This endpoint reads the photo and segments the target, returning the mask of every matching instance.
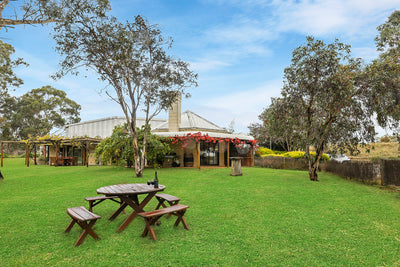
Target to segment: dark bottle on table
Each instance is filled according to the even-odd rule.
[[[154,184],[154,188],[158,188],[159,186],[158,185],[158,181],[157,172],[155,172]]]

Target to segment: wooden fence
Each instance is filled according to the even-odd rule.
[[[400,160],[395,160],[383,159],[375,162],[353,161],[340,163],[333,161],[323,162],[320,166],[321,170],[333,173],[346,178],[353,178],[368,183],[375,183],[385,185],[391,185],[400,186]],[[281,157],[263,157],[255,159],[255,166],[281,169],[285,169],[308,170],[308,165],[301,159],[297,159]]]

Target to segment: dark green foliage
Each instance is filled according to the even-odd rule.
[[[375,133],[371,115],[364,107],[367,88],[361,86],[362,60],[352,58],[349,45],[342,44],[337,40],[330,44],[326,44],[322,41],[316,40],[312,37],[307,37],[307,43],[294,50],[291,65],[285,69],[284,82],[281,98],[273,100],[271,106],[264,111],[266,124],[270,132],[275,132],[275,135],[290,138],[287,144],[296,144],[296,147],[301,147],[304,151],[309,164],[309,174],[311,180],[318,180],[317,170],[323,153],[328,143],[333,144],[330,149],[337,150],[346,148],[351,151],[357,151],[357,145],[361,142],[372,141]],[[309,147],[314,146],[316,150],[316,157],[310,157]]]
[[[135,159],[131,136],[126,126],[116,126],[113,131],[112,135],[103,140],[96,148],[96,156],[99,158],[105,163],[111,160],[117,160],[120,165],[132,167]],[[159,137],[148,132],[147,134],[146,151],[146,158],[148,166],[157,167],[161,165],[164,159],[164,156],[173,151],[170,147],[170,142],[169,138],[165,138]],[[137,129],[139,146],[142,146],[144,135],[144,129]]]
[[[79,115],[81,106],[72,100],[66,97],[66,92],[56,89],[50,86],[44,86],[38,89],[34,89],[19,97],[13,97],[9,96],[3,99],[3,102],[0,108],[3,115],[6,120],[1,124],[2,138],[7,139],[26,139],[29,135],[34,136],[42,136],[50,133],[51,130],[64,127],[67,123],[75,123],[80,121]]]
[[[381,53],[377,59],[367,66],[365,73],[366,87],[371,87],[371,94],[369,95],[367,107],[371,108],[376,113],[378,122],[383,127],[390,127],[398,130],[400,119],[400,85],[399,81],[400,73],[400,41],[399,37],[400,31],[400,11],[394,11],[389,17],[387,21],[378,27],[378,35],[375,39],[377,48]]]
[[[299,143],[301,130],[293,128],[298,126],[295,123],[296,117],[292,117],[291,108],[282,98],[271,98],[271,104],[259,115],[259,119],[262,121],[262,124],[254,124],[249,127],[253,136],[262,144],[266,146],[268,145],[276,147],[276,145],[286,151],[296,150],[301,148]],[[279,120],[275,119],[279,117]]]

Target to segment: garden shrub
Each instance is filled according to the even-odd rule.
[[[257,150],[257,154],[261,155],[261,157],[271,156],[278,157],[276,156],[287,157],[297,159],[299,159],[304,158],[305,152],[301,151],[292,151],[288,152],[282,151],[273,151],[267,148],[261,147]],[[321,161],[327,161],[330,159],[328,155],[324,153],[321,158]],[[316,153],[314,152],[310,152],[311,157],[315,157],[316,155]]]
[[[263,147],[259,147],[257,151],[261,156],[265,155],[274,154],[274,153],[275,152],[270,149]]]
[[[287,152],[283,154],[284,157],[297,158],[295,159],[304,158],[304,155],[305,153],[301,151],[289,151],[291,152]]]

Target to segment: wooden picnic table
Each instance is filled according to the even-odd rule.
[[[132,221],[136,217],[139,212],[144,212],[144,208],[149,202],[156,194],[156,193],[165,190],[165,185],[160,185],[156,189],[153,185],[143,184],[119,184],[102,187],[97,189],[97,194],[103,194],[107,196],[116,196],[120,198],[121,202],[120,206],[113,214],[108,220],[114,220],[128,205],[133,209],[133,211],[117,230],[117,232],[122,232]],[[140,202],[138,195],[146,195],[144,199]]]

